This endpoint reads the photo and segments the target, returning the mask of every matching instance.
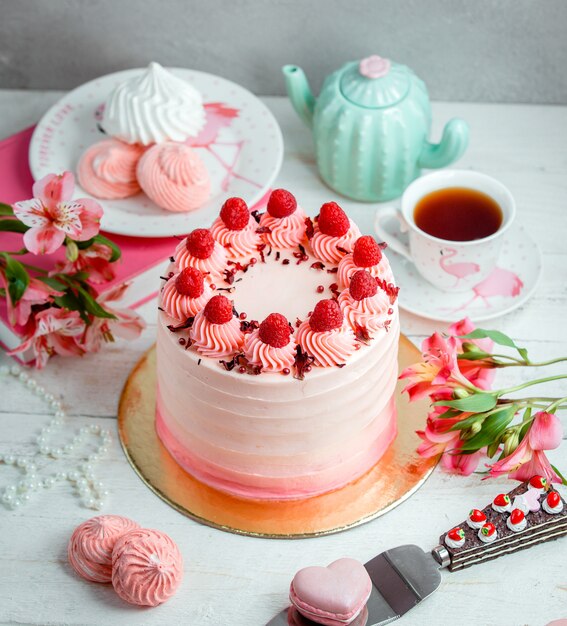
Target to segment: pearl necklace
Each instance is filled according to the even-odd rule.
[[[108,451],[108,446],[111,442],[110,432],[95,425],[81,427],[75,437],[68,443],[58,446],[52,446],[49,442],[50,436],[61,427],[66,416],[61,403],[53,394],[49,393],[18,365],[2,365],[0,369],[0,376],[10,376],[16,379],[32,392],[47,403],[54,412],[54,416],[47,425],[43,427],[35,440],[37,448],[36,459],[31,460],[27,457],[10,454],[0,455],[0,463],[20,468],[25,476],[16,483],[5,487],[0,493],[0,501],[6,508],[15,509],[30,501],[32,494],[43,489],[49,489],[59,482],[67,482],[72,485],[83,506],[92,509],[100,510],[108,493],[103,484],[95,478],[93,465]],[[99,441],[93,452],[86,454],[77,467],[69,472],[59,471],[42,478],[37,473],[38,467],[34,461],[41,459],[59,459],[73,452],[79,444],[87,443],[89,436]]]

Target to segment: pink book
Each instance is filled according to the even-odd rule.
[[[178,242],[178,238],[139,238],[105,233],[103,234],[120,246],[123,257],[115,264],[116,279],[104,286],[103,292],[122,282],[131,282],[130,288],[120,305],[136,308],[157,296],[160,274]],[[33,180],[28,163],[28,150],[34,127],[30,127],[0,142],[0,201],[9,204],[32,197]],[[22,342],[9,324],[7,319],[5,300],[0,299],[0,345],[11,350]],[[21,235],[12,233],[0,233],[0,249],[8,251],[22,249]],[[29,255],[29,262],[39,267],[50,269],[55,262],[63,257],[65,253],[61,250],[52,255],[37,256]],[[265,196],[257,204],[255,208],[265,205]],[[27,254],[19,258],[26,262]]]

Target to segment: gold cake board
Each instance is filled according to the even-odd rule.
[[[411,496],[424,482],[436,465],[437,458],[422,458],[415,452],[420,442],[415,430],[423,428],[427,411],[427,400],[409,404],[407,394],[401,395],[402,382],[398,381],[396,396],[398,412],[398,435],[381,460],[367,473],[359,479],[338,490],[308,499],[289,501],[264,501],[239,499],[216,490],[200,482],[184,471],[170,455],[158,438],[154,427],[156,396],[156,351],[154,346],[145,354],[132,371],[122,392],[118,413],[119,436],[128,461],[145,484],[157,495],[181,513],[197,521],[221,530],[252,536],[275,538],[299,538],[319,536],[339,532],[369,521],[387,512]],[[419,350],[402,334],[399,346],[399,371],[420,359]]]

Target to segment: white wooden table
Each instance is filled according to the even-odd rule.
[[[98,471],[112,493],[103,512],[125,515],[171,534],[185,556],[185,580],[177,595],[163,606],[143,611],[122,603],[108,586],[84,583],[72,573],[66,561],[66,543],[74,527],[91,515],[63,485],[42,495],[15,512],[0,507],[0,624],[155,624],[209,626],[260,626],[287,604],[287,592],[292,575],[302,566],[327,563],[346,554],[364,561],[383,550],[401,543],[415,543],[427,548],[434,546],[439,534],[464,518],[470,508],[484,506],[500,490],[512,487],[505,479],[494,482],[448,475],[438,470],[412,498],[382,518],[342,534],[317,539],[290,541],[256,539],[227,534],[198,524],[180,515],[151,493],[130,469],[115,434],[110,453]],[[516,196],[520,220],[542,247],[545,258],[544,277],[534,297],[522,308],[485,326],[505,330],[540,359],[567,353],[566,317],[567,313],[567,107],[435,103],[433,109],[435,138],[448,117],[461,116],[471,124],[471,145],[458,167],[479,169],[502,180]],[[541,625],[567,615],[567,538],[454,574],[444,573],[441,589],[430,599],[404,618],[403,624],[470,624]],[[38,377],[47,389],[62,396],[69,415],[69,432],[84,424],[101,424],[116,432],[115,421],[120,390],[133,365],[155,340],[155,302],[143,308],[149,325],[141,338],[131,344],[119,343],[106,347],[101,353],[81,359],[55,359]],[[290,189],[311,212],[334,195],[317,178],[310,137],[284,98],[265,98],[282,127],[286,147],[285,160],[277,184]],[[0,453],[32,454],[31,438],[48,419],[43,405],[15,381],[2,379],[0,383]],[[0,139],[32,123],[61,95],[55,92],[5,92],[0,92]],[[443,325],[402,314],[402,330],[416,342]],[[340,200],[368,233],[374,207]],[[507,385],[521,381],[524,373],[513,369],[502,372],[498,380]],[[567,443],[549,456],[567,470]],[[14,468],[0,467],[0,485],[5,484]],[[548,393],[565,395],[565,385],[549,385]]]

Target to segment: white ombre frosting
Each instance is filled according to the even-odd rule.
[[[396,435],[396,412],[394,394],[398,372],[399,323],[397,302],[392,303],[382,290],[358,309],[343,297],[343,304],[351,308],[350,316],[372,328],[373,340],[367,345],[358,342],[347,317],[339,330],[314,333],[306,320],[318,301],[333,297],[337,275],[329,272],[336,264],[322,268],[305,236],[304,215],[299,211],[284,219],[270,218],[279,244],[254,255],[257,262],[236,273],[231,286],[222,279],[212,278],[217,287],[222,286],[241,317],[221,326],[209,323],[202,312],[197,313],[192,328],[171,333],[167,327],[176,322],[165,312],[159,312],[157,339],[157,393],[156,430],[165,447],[185,470],[214,488],[242,498],[281,500],[306,498],[339,488],[365,474],[382,456]],[[176,248],[175,259],[178,270],[188,265],[218,274],[229,268],[227,251],[217,240],[210,259],[193,259],[182,241]],[[261,342],[256,325],[274,312],[284,315],[293,328],[289,344],[277,349]],[[305,352],[316,359],[300,380],[295,363],[296,345],[299,339]],[[296,243],[303,243],[307,260],[301,259]],[[262,365],[260,373],[250,365]]]
[[[177,289],[175,283],[178,274],[175,274],[165,283],[160,294],[160,305],[169,316],[180,322],[187,320],[187,318],[195,316],[198,312],[202,310],[212,296],[216,294],[216,290],[211,287],[210,280],[205,279],[204,284],[204,292],[199,296],[194,298],[181,294]]]
[[[241,230],[231,230],[227,228],[220,216],[214,222],[210,230],[214,239],[226,249],[227,255],[231,260],[238,261],[249,261],[251,257],[258,255],[258,246],[263,243],[260,235],[256,232],[257,222],[251,217],[246,227]]]
[[[325,367],[330,367],[344,365],[354,353],[359,345],[356,339],[353,331],[348,325],[344,325],[337,329],[329,331],[319,332],[312,330],[308,320],[305,320],[299,327],[296,332],[296,340],[303,350],[315,358],[315,365]]]
[[[301,208],[297,207],[293,214],[283,218],[273,217],[266,212],[261,217],[259,226],[269,228],[270,232],[261,235],[263,241],[272,247],[278,250],[283,250],[293,248],[306,241],[306,225],[305,221],[307,216]]]
[[[292,335],[288,344],[282,347],[275,347],[265,343],[260,339],[258,329],[244,336],[244,355],[251,365],[261,366],[263,372],[282,372],[285,368],[291,370],[294,363],[295,355],[296,343]]]
[[[227,266],[228,257],[225,249],[220,244],[215,243],[213,251],[209,257],[204,259],[192,256],[188,250],[186,244],[186,239],[183,239],[177,246],[174,253],[174,259],[176,267],[180,271],[190,266],[199,270],[206,275],[208,274],[213,281],[223,280],[223,273]]]
[[[108,134],[128,143],[138,143],[146,146],[167,141],[183,142],[190,137],[196,136],[205,124],[205,111],[201,95],[195,88],[186,81],[177,77],[157,63],[153,62],[142,73],[119,84],[112,92],[106,102],[102,124],[104,129]]]
[[[323,262],[328,263],[338,263],[346,254],[351,252],[356,241],[361,235],[359,228],[355,223],[349,220],[350,226],[346,234],[340,237],[335,237],[322,233],[319,229],[318,223],[315,223],[313,236],[310,241],[310,244],[316,257]],[[346,250],[346,253],[340,250]]]
[[[209,322],[205,316],[203,309],[196,316],[190,331],[190,338],[195,348],[200,355],[217,359],[230,358],[241,349],[244,337],[238,319],[234,317],[229,321],[223,324],[217,324]]]
[[[354,262],[352,252],[342,258],[338,264],[337,281],[340,289],[344,289],[348,286],[351,276],[357,271],[363,269],[369,272],[373,277],[382,279],[387,283],[394,282],[393,274],[388,260],[383,253],[380,263],[376,265],[368,267],[359,267]]]
[[[387,311],[394,310],[388,296],[385,291],[378,287],[377,293],[373,296],[358,301],[353,298],[348,289],[343,290],[339,296],[339,304],[349,325],[354,329],[361,328],[366,329],[371,336],[372,336],[385,327],[386,323],[392,316]]]

